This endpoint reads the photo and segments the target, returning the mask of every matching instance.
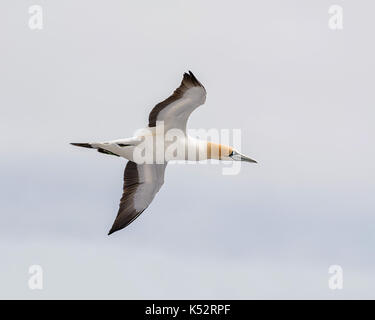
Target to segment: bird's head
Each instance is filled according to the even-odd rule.
[[[207,147],[207,151],[208,159],[226,160],[250,162],[252,163],[256,163],[258,162],[254,160],[247,156],[246,156],[238,151],[232,147],[220,144],[212,143],[213,142],[208,142]]]

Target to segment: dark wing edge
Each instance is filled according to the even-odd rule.
[[[108,234],[109,235],[126,227],[130,224],[148,207],[152,200],[155,195],[159,190],[164,181],[162,176],[160,185],[156,185],[159,183],[157,180],[149,182],[145,182],[139,174],[138,167],[143,165],[138,165],[134,162],[128,161],[124,171],[124,177],[123,192],[122,196],[120,200],[120,204],[118,212],[115,220]],[[142,190],[139,189],[146,184],[150,184],[151,183],[155,184],[154,191],[150,200],[141,208],[135,208],[134,204],[136,193],[138,198]],[[165,165],[160,165],[157,164],[149,166],[164,166],[162,173],[163,177],[164,175]],[[156,174],[156,178],[159,178]]]
[[[158,114],[162,110],[167,106],[177,100],[180,99],[187,90],[193,87],[201,87],[205,90],[204,86],[200,83],[191,71],[187,72],[189,73],[184,73],[182,81],[179,87],[174,91],[172,95],[163,101],[157,104],[152,110],[149,115],[149,122],[148,127],[155,127]]]

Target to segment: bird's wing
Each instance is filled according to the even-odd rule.
[[[196,108],[204,103],[206,99],[206,91],[202,84],[198,81],[191,71],[188,73],[184,73],[182,82],[172,95],[165,100],[157,104],[152,110],[149,116],[149,127],[156,127],[156,121],[164,121],[164,125],[166,129],[176,128],[186,131],[186,124],[189,116]]]
[[[136,164],[135,162],[129,161],[126,166],[124,173],[123,195],[120,201],[119,211],[109,234],[124,228],[136,219],[150,204],[156,194],[164,183],[164,175],[166,164]]]

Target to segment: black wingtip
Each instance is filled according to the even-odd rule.
[[[94,148],[88,143],[70,143],[71,145],[81,147],[90,148]]]
[[[193,75],[192,71],[188,70],[188,72],[184,72],[184,74],[182,75],[187,76],[194,77],[194,73]]]
[[[196,86],[197,85],[202,86],[203,88],[203,86],[200,82],[195,76],[191,70],[187,71],[190,73],[186,74],[185,72],[186,75],[190,77],[190,78]]]
[[[112,227],[108,233],[108,236],[115,232],[119,230],[120,229],[116,229]]]
[[[115,223],[111,226],[111,228],[108,233],[108,235],[110,235],[115,232],[120,230],[123,228],[119,228]]]

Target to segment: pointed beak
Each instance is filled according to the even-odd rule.
[[[250,158],[246,156],[241,154],[240,157],[241,161],[249,162],[253,163],[257,163],[257,161]]]
[[[254,160],[249,157],[246,156],[237,151],[233,150],[230,156],[233,160],[240,161],[248,162],[252,163],[256,163],[258,162]]]

